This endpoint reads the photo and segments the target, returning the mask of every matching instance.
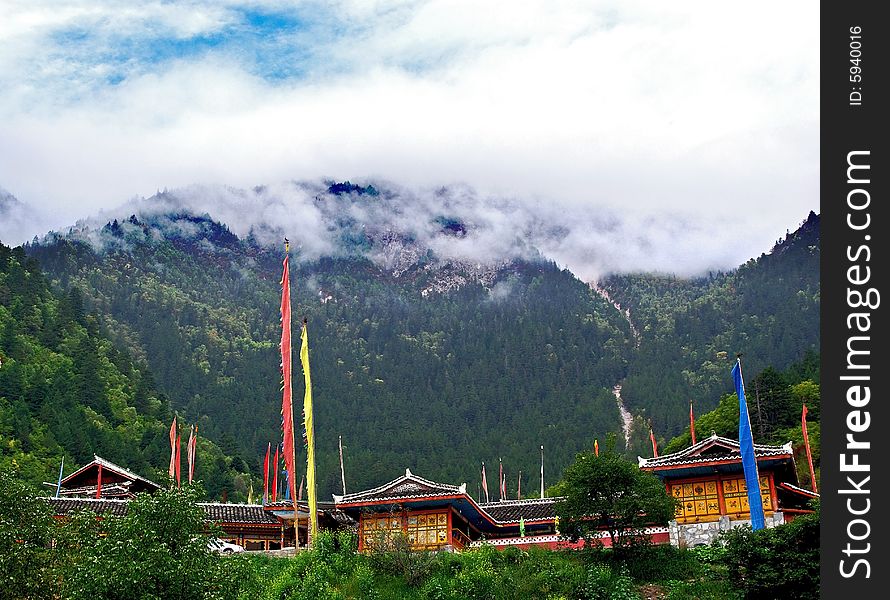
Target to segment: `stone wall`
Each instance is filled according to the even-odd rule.
[[[750,520],[732,520],[727,516],[721,516],[718,521],[694,523],[679,523],[675,520],[670,521],[668,526],[670,543],[675,547],[684,546],[690,548],[702,545],[710,545],[722,532],[734,527],[738,527],[751,524]],[[783,513],[779,511],[765,517],[765,527],[773,527],[784,523]]]

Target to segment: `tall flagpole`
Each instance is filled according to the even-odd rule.
[[[346,487],[343,454],[342,439],[342,435],[339,435],[338,437],[341,477],[343,493],[344,497],[347,494]]]
[[[64,465],[64,456],[62,456],[57,486],[55,494],[55,498],[59,498]]]
[[[542,445],[540,446],[541,452],[541,477],[540,498],[543,499],[544,497],[544,446]]]

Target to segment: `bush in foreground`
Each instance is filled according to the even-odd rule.
[[[739,528],[726,532],[722,537],[725,543],[726,553],[725,559],[731,581],[750,599],[819,599],[819,551],[820,541],[818,504],[816,513],[796,518],[790,523],[773,528],[753,531],[749,528]]]

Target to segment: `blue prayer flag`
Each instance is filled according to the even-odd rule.
[[[55,498],[59,498],[64,465],[64,457],[63,455],[61,462],[58,481],[56,490],[55,494]]]
[[[747,490],[752,529],[757,530],[765,528],[764,514],[759,482],[759,478],[754,448],[750,419],[746,403],[740,360],[733,367],[732,373],[739,402],[740,411],[739,424],[739,444]]]

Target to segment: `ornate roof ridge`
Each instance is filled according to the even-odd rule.
[[[432,481],[411,473],[410,468],[406,468],[404,475],[382,485],[371,489],[344,495],[332,494],[333,498],[335,504],[347,503],[369,498],[373,498],[388,489],[393,488],[403,483],[410,481],[428,487],[451,493],[466,493],[466,485],[456,486]],[[418,494],[388,497],[386,498],[397,499],[409,497],[422,496],[431,494],[428,493],[424,494]]]
[[[700,441],[693,445],[673,453],[656,457],[645,458],[638,456],[638,467],[650,467],[692,457],[698,451],[717,443],[723,446],[730,446],[727,449],[729,454],[740,452],[740,445],[739,441],[712,433],[712,435]],[[753,444],[755,452],[768,453],[792,453],[791,440],[782,446],[777,446],[762,444]]]

